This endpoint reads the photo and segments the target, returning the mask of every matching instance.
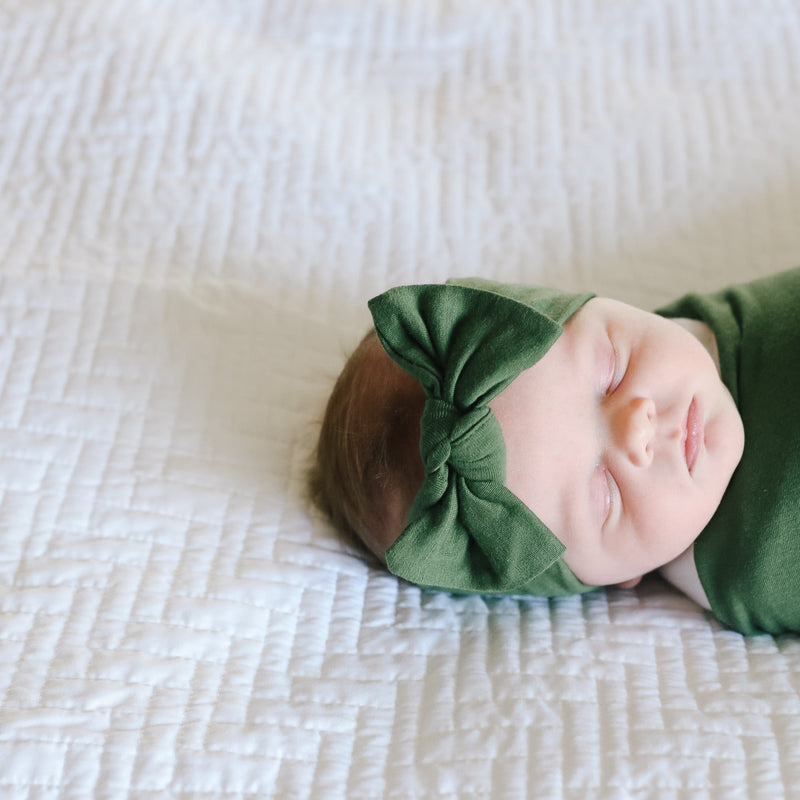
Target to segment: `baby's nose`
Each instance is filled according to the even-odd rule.
[[[619,419],[619,443],[632,463],[636,466],[643,467],[649,466],[653,459],[652,441],[654,434],[654,425],[655,405],[652,399],[641,397],[633,398],[620,412]]]

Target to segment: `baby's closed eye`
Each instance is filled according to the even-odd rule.
[[[599,527],[604,527],[610,520],[614,511],[616,484],[608,468],[600,463],[593,472],[591,483],[591,492],[593,515]]]

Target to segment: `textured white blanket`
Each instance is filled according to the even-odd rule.
[[[559,798],[774,798],[800,795],[800,637],[742,639],[655,579],[636,590],[561,600],[454,598],[405,586],[337,537],[303,500],[304,472],[330,382],[367,323],[365,299],[392,284],[471,274],[594,290],[650,307],[690,289],[703,290],[800,264],[800,6],[792,1],[597,0],[4,0],[0,16],[0,796],[14,798]]]

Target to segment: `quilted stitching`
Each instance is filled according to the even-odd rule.
[[[281,797],[368,798],[640,798],[791,797],[800,783],[800,645],[795,638],[742,640],[654,580],[635,591],[557,601],[465,598],[423,593],[387,575],[307,509],[303,499],[303,473],[330,379],[367,324],[366,298],[397,282],[433,281],[464,274],[599,290],[651,307],[686,288],[705,289],[798,263],[800,195],[800,18],[795,4],[773,0],[732,4],[442,0],[81,2],[10,0],[0,13],[0,796],[19,798]]]

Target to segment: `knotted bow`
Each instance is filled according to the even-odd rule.
[[[573,295],[553,290],[472,279],[443,285],[400,286],[368,302],[379,338],[388,355],[422,384],[427,398],[420,424],[420,451],[426,474],[410,510],[405,530],[386,553],[390,571],[416,584],[453,591],[481,592],[519,592],[551,596],[581,592],[592,588],[580,582],[563,562],[564,545],[505,485],[505,446],[500,425],[488,405],[519,373],[536,363],[560,336],[563,323],[593,295]]]

